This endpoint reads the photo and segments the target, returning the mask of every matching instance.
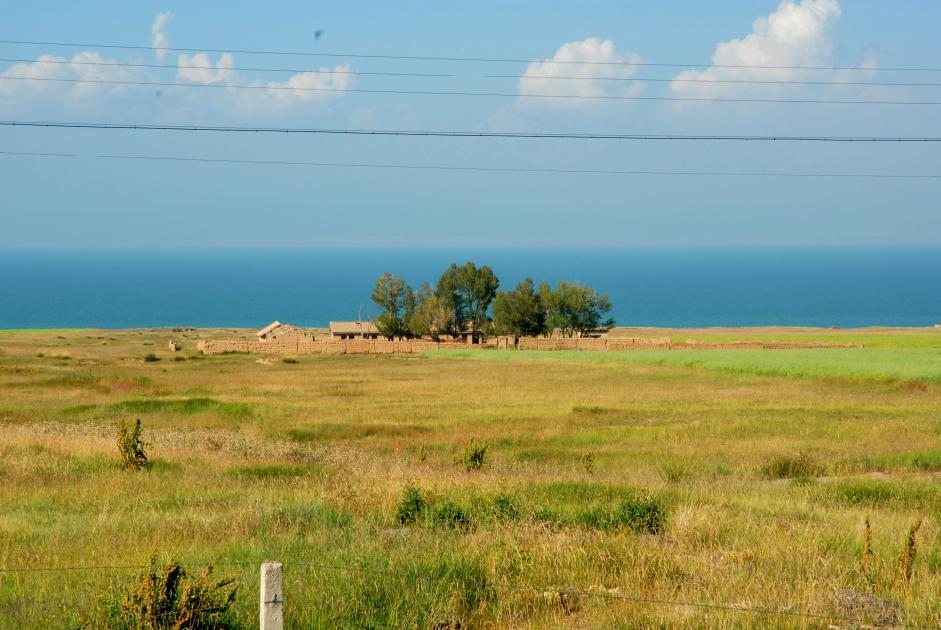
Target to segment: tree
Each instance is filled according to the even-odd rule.
[[[525,277],[512,291],[502,292],[497,292],[493,304],[494,328],[498,334],[510,334],[517,337],[541,335],[546,331],[546,312],[540,296],[535,290],[533,280]]]
[[[495,296],[500,282],[489,266],[478,267],[472,262],[468,262],[463,266],[451,265],[438,280],[436,293],[448,303],[454,313],[450,327],[452,332],[462,332],[469,329],[476,340],[487,319],[487,312]]]
[[[454,312],[448,300],[435,293],[426,282],[415,298],[415,307],[407,322],[410,334],[417,337],[430,336],[433,340],[438,341],[441,334],[447,333],[454,319]]]
[[[546,312],[546,323],[548,330],[559,329],[563,336],[570,337],[577,335],[581,336],[594,330],[612,328],[615,322],[612,318],[604,318],[604,315],[612,309],[607,294],[600,293],[589,286],[565,281],[560,281],[553,290],[547,282],[540,286],[539,295]]]
[[[390,339],[407,334],[407,330],[403,316],[403,311],[408,307],[409,296],[414,294],[403,278],[397,277],[388,272],[382,274],[376,283],[370,299],[384,310],[376,319],[376,325],[382,335]]]

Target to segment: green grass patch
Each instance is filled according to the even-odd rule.
[[[99,411],[113,415],[124,414],[153,414],[162,413],[175,415],[188,416],[206,413],[211,413],[236,418],[244,418],[252,415],[252,405],[245,403],[229,403],[210,398],[201,398],[171,399],[138,399],[103,405],[79,405],[66,408],[64,412],[70,414],[77,414],[92,411]]]
[[[537,351],[512,351],[489,353],[468,350],[434,350],[427,353],[430,357],[490,361],[556,361],[598,363],[619,363],[658,366],[695,368],[732,374],[808,378],[841,377],[871,381],[893,382],[898,381],[922,381],[926,383],[941,383],[941,349],[915,348],[911,349],[862,348],[856,349],[722,350],[646,350],[615,352]]]
[[[388,424],[366,423],[361,424],[347,423],[326,423],[309,427],[292,429],[287,431],[288,438],[301,443],[340,440],[349,440],[372,437],[400,437],[418,435],[429,432],[428,428],[419,425],[407,424]]]
[[[306,476],[317,471],[309,466],[303,465],[279,464],[261,464],[255,465],[239,466],[229,470],[231,475],[239,479],[257,479],[261,480],[280,479],[288,479]]]
[[[819,485],[819,489],[824,497],[834,502],[856,506],[871,507],[892,507],[922,510],[936,510],[941,508],[941,495],[938,491],[936,483],[911,480],[853,479]]]

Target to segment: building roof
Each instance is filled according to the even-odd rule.
[[[276,320],[256,333],[257,336],[260,337],[266,336],[274,330],[281,327],[283,325],[278,321]]]
[[[364,321],[341,321],[337,322],[331,321],[329,327],[331,334],[356,335],[366,335],[364,334],[379,335],[379,330],[372,322]]]

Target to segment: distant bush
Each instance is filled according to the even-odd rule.
[[[284,357],[282,360],[283,363],[288,364],[295,364],[299,363],[298,359],[291,357]]]
[[[209,565],[196,575],[189,574],[177,561],[171,561],[162,566],[157,566],[156,559],[152,558],[149,566],[115,600],[103,602],[107,627],[140,630],[225,630],[238,627],[229,610],[233,603],[238,589],[238,575],[230,575],[215,579],[211,576],[213,568]]]
[[[479,444],[475,442],[471,442],[466,445],[461,453],[456,460],[456,463],[464,466],[467,471],[477,470],[481,469],[486,462],[488,447],[486,444]]]
[[[145,355],[143,360],[146,362],[155,362],[160,361],[160,358],[153,353],[147,353],[149,354]]]
[[[426,507],[426,503],[420,489],[412,484],[408,484],[403,491],[402,497],[397,508],[396,516],[398,521],[402,524],[406,525],[415,523],[421,517],[424,512]]]
[[[187,358],[182,356],[176,355],[173,360],[176,362],[182,362],[187,360]]]
[[[452,501],[445,501],[434,507],[430,515],[430,523],[434,526],[444,526],[452,528],[466,527],[470,525],[470,518],[467,512],[459,505]]]
[[[819,476],[824,469],[805,454],[799,454],[795,456],[779,456],[773,459],[761,468],[762,474],[769,479],[783,479],[806,478]]]
[[[140,470],[145,468],[149,465],[148,457],[145,451],[145,445],[142,438],[142,427],[140,419],[137,419],[133,427],[128,427],[122,419],[118,428],[117,439],[117,443],[122,460],[123,467],[127,469]]]

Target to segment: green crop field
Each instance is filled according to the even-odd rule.
[[[831,350],[642,351],[621,353],[436,352],[417,356],[295,356],[293,362],[241,353],[204,358],[195,351],[196,339],[219,332],[73,330],[0,335],[0,628],[97,628],[109,621],[104,614],[151,558],[176,559],[197,574],[207,562],[239,584],[232,610],[238,627],[257,626],[258,565],[267,558],[284,562],[286,627],[551,628],[721,627],[764,628],[938,627],[941,622],[941,353],[934,332],[853,332],[865,348]],[[117,425],[141,419],[150,467],[140,471],[122,469],[116,441]],[[712,332],[739,340],[807,333],[745,330]],[[165,351],[171,336],[184,346],[179,354]],[[708,341],[703,332],[669,334]]]

